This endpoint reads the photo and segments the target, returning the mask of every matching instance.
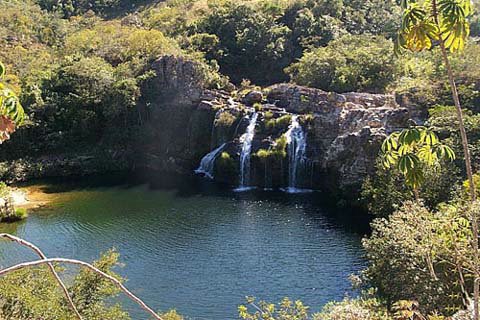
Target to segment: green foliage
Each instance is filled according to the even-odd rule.
[[[412,191],[404,182],[403,175],[396,169],[385,169],[381,164],[377,164],[375,174],[368,178],[366,180],[362,186],[361,198],[369,212],[376,216],[383,217],[387,217],[400,207],[405,201],[414,199],[414,195]],[[462,180],[459,168],[453,163],[445,163],[444,165],[435,167],[426,167],[424,173],[426,182],[419,190],[422,199],[427,207],[433,210],[440,204],[452,200],[456,195],[459,182]]]
[[[398,15],[398,7],[394,1],[371,0],[367,1],[350,0],[346,1],[317,1],[305,0],[289,1],[285,0],[253,1],[214,1],[208,2],[198,0],[189,2],[177,1],[169,1],[148,12],[145,19],[147,24],[168,34],[181,38],[185,32],[189,33],[188,39],[182,43],[187,47],[204,52],[207,58],[218,62],[222,72],[230,77],[234,83],[240,84],[245,77],[257,84],[263,85],[288,80],[283,69],[302,56],[303,51],[309,48],[326,46],[330,41],[347,34],[380,34],[391,35]]]
[[[257,156],[260,160],[265,161],[271,156],[271,151],[264,149],[259,149],[256,154],[256,158]]]
[[[385,38],[366,36],[346,36],[331,42],[325,47],[317,48],[305,53],[299,61],[286,69],[293,81],[299,84],[318,88],[329,91],[343,92],[354,91],[361,91],[382,92],[395,78],[397,70],[393,55],[393,44]]]
[[[65,301],[56,281],[47,266],[43,266],[17,271],[0,279],[0,317],[13,320],[30,319],[71,319],[73,316]],[[128,315],[119,305],[111,303],[110,299],[119,292],[112,284],[89,271],[81,270],[79,274],[75,277],[73,286],[68,290],[72,293],[73,299],[81,314],[87,319],[102,320],[114,320],[131,319]],[[109,251],[93,264],[103,271],[120,278],[110,270],[117,263],[118,255],[115,251]],[[56,271],[61,272],[65,270],[57,266]]]
[[[221,112],[217,118],[216,118],[214,123],[216,127],[221,127],[228,128],[230,127],[236,122],[237,118],[236,116],[235,116],[231,113],[227,111],[225,112]]]
[[[367,320],[391,320],[392,318],[389,314],[387,309],[382,301],[380,301],[376,298],[369,297],[365,298],[361,297],[356,299],[351,299],[347,298],[340,302],[331,302],[324,306],[323,310],[313,316],[313,320],[360,320],[358,319]]]
[[[27,218],[28,217],[28,213],[26,208],[15,208],[15,213],[13,219],[16,220],[23,220]]]
[[[398,34],[396,45],[397,53],[402,48],[408,49],[415,52],[430,49],[435,41],[442,39],[446,48],[453,52],[459,50],[463,50],[470,31],[468,18],[472,13],[472,5],[471,0],[445,0],[431,1],[433,0],[416,1],[404,0],[402,3],[403,15],[401,28]]]
[[[192,26],[196,33],[209,34],[215,36],[219,44],[212,50],[206,52],[206,58],[218,61],[222,72],[227,75],[236,83],[240,83],[243,78],[247,78],[258,84],[265,84],[287,79],[282,71],[291,60],[292,50],[288,40],[291,35],[291,30],[277,21],[269,14],[259,8],[255,8],[247,4],[237,3],[227,1],[224,5],[210,7],[209,14]]]
[[[215,164],[215,170],[222,173],[222,175],[226,176],[226,177],[234,179],[237,175],[238,168],[238,164],[232,157],[229,153],[224,151],[217,160]]]
[[[60,13],[67,17],[83,14],[91,10],[96,13],[104,14],[126,1],[118,0],[54,0],[37,0],[41,7],[51,11],[55,11]]]
[[[96,24],[90,28],[83,28],[76,32],[71,34],[65,39],[65,43],[62,49],[65,55],[77,55],[101,57],[111,64],[116,65],[124,63],[131,64],[138,63],[142,61],[147,62],[157,58],[162,55],[179,55],[181,51],[176,42],[169,38],[165,37],[163,33],[157,30],[147,30],[129,26],[123,26],[119,21],[112,21],[110,22],[101,22]]]
[[[282,116],[278,118],[272,118],[266,121],[265,124],[266,129],[271,132],[273,131],[278,132],[284,132],[289,126],[290,125],[292,116],[287,114]]]
[[[369,262],[369,266],[365,274],[370,284],[379,289],[379,294],[387,299],[391,304],[395,301],[417,299],[425,312],[438,312],[444,315],[450,315],[462,307],[462,297],[464,289],[472,287],[472,255],[470,243],[472,237],[469,220],[470,216],[470,210],[478,210],[463,206],[461,203],[441,206],[436,212],[432,212],[417,202],[405,202],[402,207],[387,219],[376,219],[372,224],[372,237],[363,240]]]
[[[174,310],[172,310],[168,312],[160,315],[163,320],[183,320],[185,319]]]
[[[451,90],[445,83],[447,75],[441,59],[441,54],[439,49],[435,47],[430,50],[415,54],[411,53],[407,53],[399,57],[398,63],[400,71],[399,75],[394,82],[390,86],[405,103],[411,105],[417,105],[428,109],[435,105],[453,105]],[[480,60],[480,45],[473,41],[469,41],[466,46],[462,54],[454,54],[449,57],[457,79],[458,91],[463,107],[479,112],[480,98],[479,83],[480,69],[476,67]]]
[[[470,189],[470,185],[469,180],[464,180],[462,186],[462,192],[458,195],[463,199],[468,201]],[[473,175],[473,181],[475,185],[475,189],[477,193],[477,195],[480,195],[480,193],[478,190],[478,189],[480,186],[480,174],[478,173],[477,173]]]
[[[438,166],[441,160],[446,160],[453,161],[455,158],[455,153],[450,147],[440,142],[436,134],[431,129],[422,127],[413,127],[415,128],[405,129],[400,132],[393,133],[385,139],[382,145],[381,160],[383,166],[387,169],[394,167],[404,176],[407,185],[416,190],[422,185],[425,179],[424,172],[425,167],[431,167]]]
[[[15,132],[15,127],[21,124],[25,118],[25,114],[22,106],[16,94],[5,81],[6,69],[2,62],[0,62],[0,143],[10,138],[10,133]]]
[[[247,297],[247,305],[239,305],[238,310],[240,319],[251,320],[308,320],[308,308],[300,301],[296,301],[294,302],[287,298],[285,298],[277,305],[269,303],[261,300],[257,305],[254,298],[250,297]],[[253,309],[249,310],[248,304]]]
[[[464,174],[464,166],[462,165],[463,157],[463,150],[461,142],[460,134],[458,131],[458,121],[455,108],[450,106],[434,106],[436,107],[429,109],[430,115],[428,122],[430,126],[435,128],[436,132],[443,138],[443,142],[451,146],[455,153],[459,155],[458,161],[456,162],[458,167],[462,168]],[[467,110],[463,112],[464,116],[465,127],[469,141],[469,147],[472,158],[474,171],[478,171],[480,167],[479,157],[480,155],[480,115]]]

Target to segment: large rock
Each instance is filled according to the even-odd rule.
[[[315,175],[319,181],[317,187],[325,187],[345,191],[358,190],[367,175],[373,172],[380,145],[388,133],[405,128],[412,115],[408,108],[398,106],[393,95],[383,95],[363,93],[348,93],[344,94],[328,93],[321,90],[288,84],[282,84],[271,87],[268,99],[283,107],[287,112],[313,114],[313,120],[308,129],[308,150],[309,158],[317,165],[318,169]]]
[[[157,102],[161,101],[163,104],[171,102],[181,105],[192,104],[199,101],[205,91],[205,82],[204,73],[200,71],[201,65],[193,61],[187,60],[181,57],[169,56],[164,56],[152,63],[151,69],[155,72],[156,76],[152,79],[144,89],[142,93],[147,96],[152,97]]]
[[[263,100],[263,93],[259,91],[255,90],[253,90],[249,92],[243,97],[242,102],[247,105],[250,106],[254,105],[256,103],[261,103]]]

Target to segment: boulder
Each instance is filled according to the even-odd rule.
[[[254,105],[256,103],[261,103],[263,100],[263,93],[259,91],[253,90],[249,92],[243,97],[242,101],[245,105],[250,106]]]

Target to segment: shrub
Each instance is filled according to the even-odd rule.
[[[224,153],[223,151],[218,159],[217,159],[215,168],[216,172],[220,172],[223,176],[234,179],[237,175],[237,173],[238,167],[236,162],[229,153],[224,151]]]
[[[290,115],[284,115],[280,117],[275,119],[270,119],[265,122],[265,126],[268,131],[286,131],[286,130],[289,126],[291,122],[292,116]]]
[[[400,300],[418,300],[424,313],[437,312],[444,315],[450,315],[462,307],[462,296],[472,288],[472,255],[470,243],[472,237],[470,227],[470,210],[478,210],[478,208],[470,208],[460,204],[443,205],[435,212],[428,210],[420,203],[407,201],[392,215],[387,219],[376,219],[372,224],[372,234],[370,238],[363,240],[369,265],[365,274],[371,285],[377,288],[379,295],[386,298],[390,304]]]
[[[346,36],[331,42],[325,47],[317,48],[305,53],[300,61],[288,67],[286,71],[294,82],[328,91],[342,92],[355,91],[384,92],[388,85],[392,83],[397,72],[393,51],[393,46],[392,42],[382,37],[366,36]]]
[[[165,320],[182,320],[184,319],[183,316],[179,315],[176,311],[177,310],[172,310],[166,313],[162,314],[161,313],[161,318]]]
[[[314,315],[312,320],[392,320],[392,317],[388,313],[388,311],[384,304],[376,298],[363,298],[353,299],[347,298],[340,302],[331,302],[326,305],[321,312]]]
[[[58,285],[47,266],[41,266],[17,271],[6,276],[0,278],[0,317],[13,320],[30,319],[71,319],[71,312],[64,302],[64,297],[58,289]],[[112,304],[109,300],[120,291],[110,282],[87,270],[82,270],[75,278],[73,284],[69,289],[72,294],[72,298],[79,311],[85,318],[95,320],[127,320],[131,318],[118,304]],[[93,264],[98,268],[118,278],[120,277],[110,270],[118,262],[118,254],[114,251],[109,251]],[[57,273],[65,270],[57,268]]]
[[[28,216],[27,209],[25,208],[17,208],[16,207],[14,216],[11,218],[14,219],[16,221],[22,220],[27,218]]]
[[[272,16],[270,11],[244,3],[236,3],[232,1],[227,1],[222,4],[212,5],[204,18],[197,21],[192,29],[197,33],[209,34],[218,39],[218,43],[213,50],[206,51],[206,58],[218,61],[222,72],[230,77],[234,83],[239,84],[245,78],[252,80],[256,84],[263,85],[286,80],[283,70],[291,61],[292,51],[289,41],[291,30],[283,25]]]
[[[236,117],[229,112],[228,111],[226,112],[221,112],[219,116],[215,119],[215,126],[218,127],[223,127],[228,128],[232,126],[235,122],[237,119]]]
[[[414,199],[413,191],[405,185],[404,179],[397,169],[385,170],[381,165],[377,165],[376,172],[363,183],[361,193],[361,199],[366,206],[369,212],[379,217],[387,217],[400,207],[403,202]],[[419,193],[425,204],[430,209],[434,209],[441,203],[450,201],[456,196],[458,184],[461,180],[460,170],[453,163],[446,163],[436,168],[427,168],[425,172],[425,179],[429,182],[420,188]]]
[[[247,300],[247,305],[240,305],[238,308],[240,319],[251,320],[263,320],[267,314],[269,319],[284,320],[308,320],[308,307],[298,300],[294,302],[287,298],[285,298],[277,305],[261,301],[257,305],[254,298],[249,297]],[[253,311],[249,310],[248,305],[252,306]]]

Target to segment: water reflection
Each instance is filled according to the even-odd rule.
[[[326,208],[320,194],[287,195],[283,193],[259,191],[236,193],[227,188],[196,179],[174,183],[165,179],[149,186],[134,181],[115,187],[118,181],[102,178],[83,179],[69,184],[48,184],[42,189],[55,194],[56,199],[50,208],[34,214],[22,225],[9,225],[18,235],[41,245],[47,255],[73,257],[90,261],[98,257],[99,253],[113,247],[119,250],[124,267],[116,270],[128,279],[127,285],[157,309],[166,310],[172,308],[195,319],[236,319],[236,308],[247,294],[274,301],[286,296],[302,300],[316,311],[329,300],[342,298],[349,290],[348,275],[361,269],[364,263],[360,243],[361,236],[365,231],[365,224],[353,223],[347,214]],[[0,242],[0,265],[31,259],[32,255],[17,247]],[[134,319],[143,319],[143,314],[134,306],[128,304]]]

